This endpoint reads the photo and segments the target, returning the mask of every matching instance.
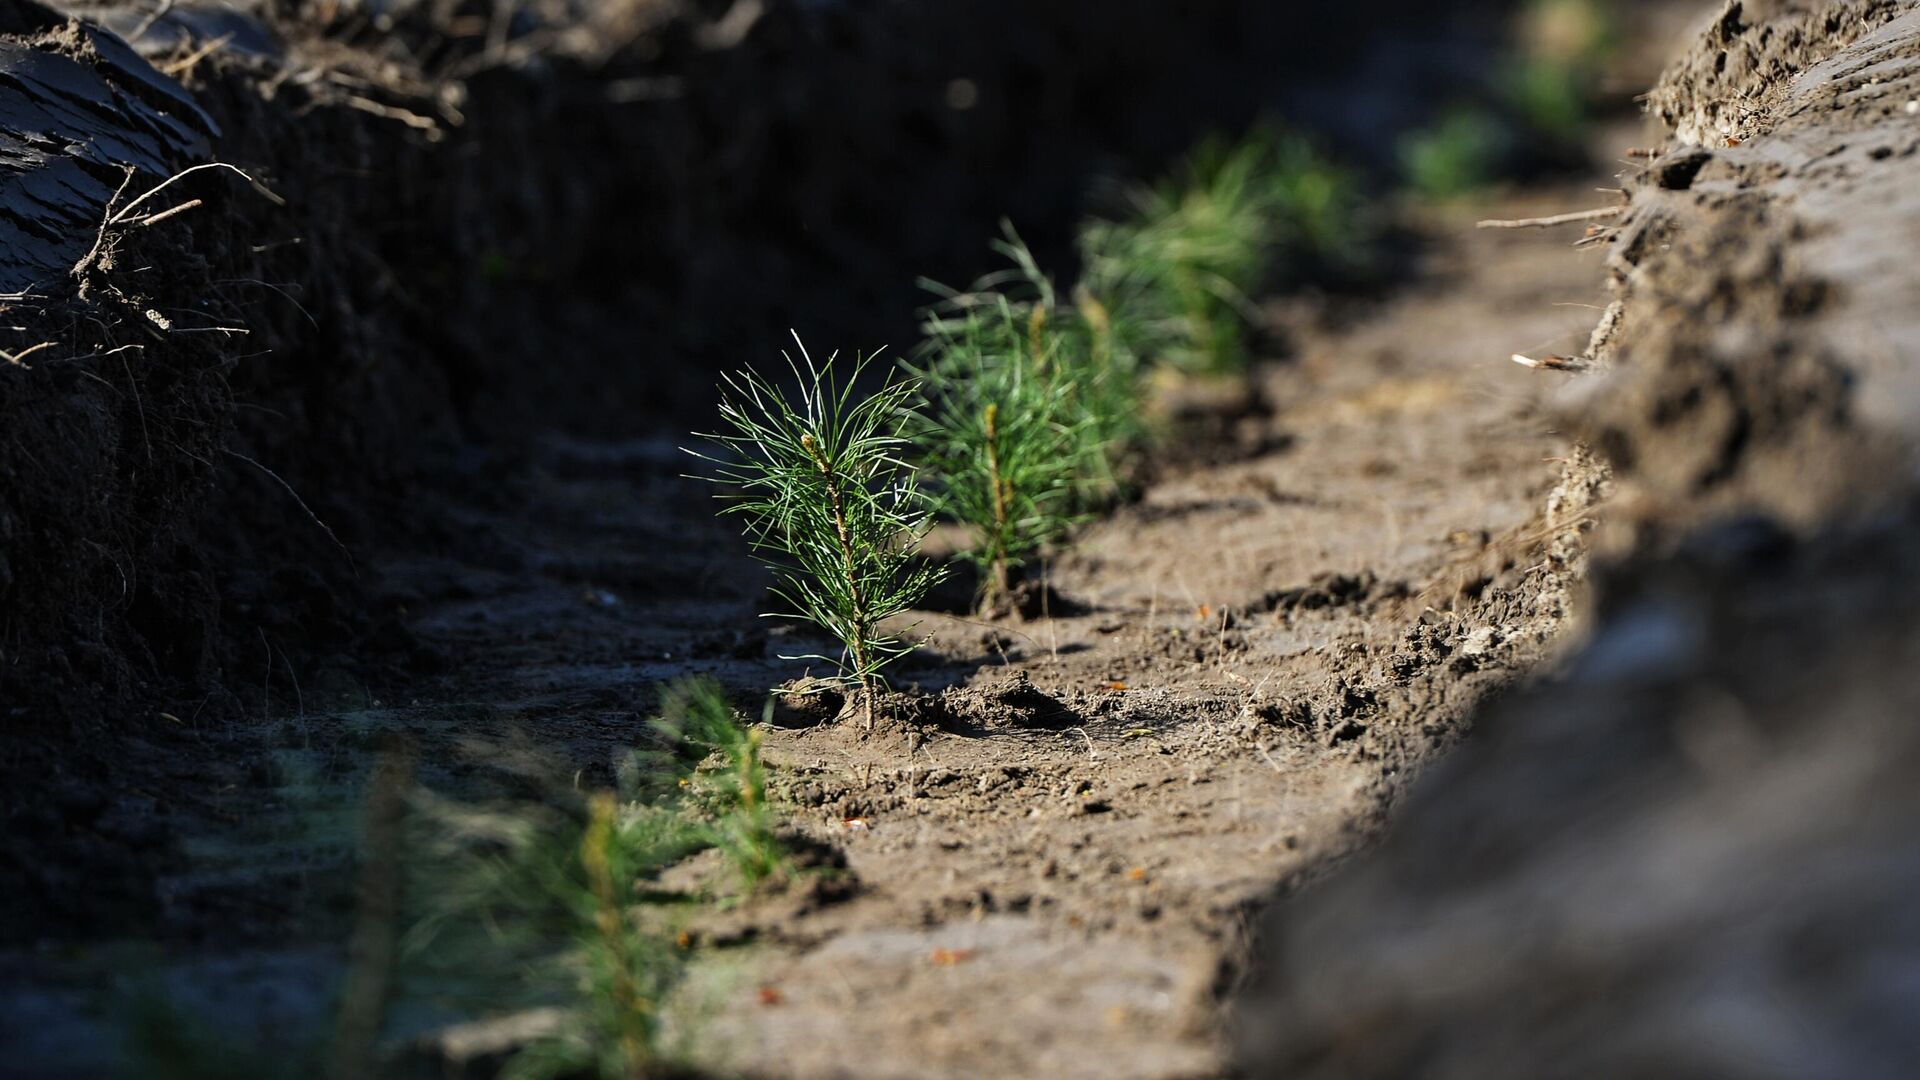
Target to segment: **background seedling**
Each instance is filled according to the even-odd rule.
[[[1326,160],[1301,138],[1259,131],[1235,143],[1216,138],[1202,143],[1175,174],[1156,185],[1130,189],[1121,215],[1088,221],[1079,235],[1087,290],[1110,311],[1126,311],[1148,328],[1148,350],[1157,357],[1192,372],[1233,373],[1245,366],[1245,327],[1257,316],[1248,297],[1279,268],[1307,274],[1354,267],[1364,260],[1365,240],[1360,225],[1356,180]]]
[[[1129,192],[1130,213],[1116,220],[1095,220],[1083,228],[1081,239],[1086,279],[1093,293],[1114,307],[1143,313],[1159,337],[1158,357],[1189,371],[1237,371],[1244,363],[1241,329],[1246,317],[1247,295],[1265,269],[1271,237],[1255,183],[1259,157],[1252,147],[1235,154],[1204,146],[1175,178]]]
[[[1459,105],[1446,111],[1434,125],[1403,135],[1397,147],[1407,185],[1417,195],[1436,202],[1460,198],[1481,189],[1499,176],[1512,152],[1513,134],[1497,115],[1481,106]]]
[[[1478,95],[1451,102],[1431,125],[1403,136],[1398,148],[1406,183],[1415,194],[1435,202],[1464,197],[1499,180],[1534,170],[1570,167],[1585,161],[1585,144],[1601,94],[1602,74],[1617,45],[1617,31],[1608,9],[1597,0],[1529,0],[1523,10],[1516,42],[1491,67],[1491,76]]]
[[[1075,510],[1096,511],[1122,492],[1118,464],[1139,446],[1145,433],[1140,417],[1140,349],[1146,333],[1127,309],[1113,310],[1083,286],[1076,289],[1072,304],[1066,305],[1010,224],[1003,223],[1003,237],[992,246],[1013,264],[1007,269],[983,278],[963,293],[924,280],[922,284],[942,298],[929,310],[923,324],[928,340],[922,356],[938,351],[943,342],[965,331],[969,315],[999,320],[1009,311],[1017,325],[1025,327],[1026,355],[1037,378],[1061,389],[1063,423],[1073,434]]]
[[[1093,454],[1073,401],[1074,383],[1058,376],[1064,361],[1054,346],[1060,339],[1046,331],[1046,307],[1033,304],[1024,317],[1002,296],[931,322],[923,359],[915,370],[925,403],[918,433],[941,510],[969,528],[975,542],[962,555],[982,570],[982,606],[991,607],[1010,594],[1012,571],[1071,528],[1076,484]]]
[[[817,366],[801,345],[799,364],[787,357],[798,385],[792,400],[757,372],[744,371],[726,378],[720,412],[726,431],[708,436],[721,450],[714,457],[728,513],[741,517],[754,552],[775,572],[777,594],[789,607],[777,615],[809,621],[832,635],[845,647],[842,657],[811,656],[835,666],[840,681],[860,687],[869,728],[884,666],[917,646],[882,630],[883,622],[912,608],[945,571],[921,562],[916,550],[931,521],[931,506],[917,485],[914,469],[903,459],[916,389],[910,382],[891,380],[870,396],[859,397],[854,388],[871,357],[857,362],[844,383],[832,378],[833,358]]]
[[[1571,147],[1584,138],[1591,121],[1601,73],[1617,43],[1617,31],[1612,14],[1600,0],[1530,0],[1523,10],[1515,55],[1506,62],[1496,83],[1502,101],[1532,133]]]

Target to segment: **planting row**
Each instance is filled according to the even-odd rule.
[[[1122,213],[1088,222],[1080,232],[1081,274],[1070,294],[1060,292],[1010,226],[994,247],[1011,265],[962,291],[928,283],[938,299],[924,312],[922,344],[871,392],[862,392],[875,361],[858,357],[840,371],[833,357],[818,361],[803,347],[787,357],[791,381],[748,370],[727,378],[720,408],[722,427],[702,456],[713,465],[727,513],[739,517],[754,551],[774,571],[780,616],[809,622],[841,644],[840,654],[789,658],[824,663],[860,697],[869,726],[887,666],[917,643],[886,628],[887,621],[916,607],[949,570],[921,556],[921,542],[938,519],[961,526],[968,540],[957,556],[979,574],[978,605],[986,612],[1006,606],[1022,568],[1056,547],[1076,525],[1124,495],[1129,464],[1151,434],[1141,404],[1156,373],[1205,376],[1237,375],[1246,365],[1253,293],[1280,273],[1306,276],[1358,269],[1368,252],[1355,180],[1299,138],[1262,132],[1240,142],[1207,141],[1163,184],[1128,191]]]

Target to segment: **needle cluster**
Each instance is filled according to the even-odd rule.
[[[676,748],[676,767],[671,770],[685,799],[703,813],[696,834],[723,854],[748,889],[788,872],[788,851],[777,833],[778,818],[769,802],[765,767],[761,757],[762,731],[741,723],[718,684],[709,679],[691,679],[669,686],[662,697],[661,716],[652,721],[654,729]]]
[[[672,1055],[661,1046],[663,1008],[685,973],[687,957],[650,892],[659,871],[707,845],[680,809],[608,790],[581,792],[562,764],[529,748],[497,747],[489,760],[529,797],[467,804],[418,793],[420,893],[427,908],[408,936],[407,951],[417,976],[466,992],[489,1011],[559,1004],[563,1007],[555,1029],[517,1052],[502,1075],[529,1079],[584,1075],[643,1078],[663,1073]],[[502,981],[502,971],[519,972],[523,979]]]
[[[652,728],[661,738],[656,746],[631,752],[616,764],[613,789],[583,790],[568,763],[523,742],[489,747],[486,760],[513,794],[490,802],[459,802],[419,791],[416,798],[422,912],[408,937],[408,952],[420,969],[448,987],[470,987],[489,1011],[562,1004],[559,1026],[515,1055],[503,1075],[525,1079],[596,1075],[629,1079],[673,1075],[682,1050],[665,1037],[665,1009],[686,975],[689,957],[678,932],[683,901],[703,898],[667,891],[660,873],[698,851],[716,847],[748,888],[791,872],[788,852],[776,835],[777,814],[769,801],[758,730],[743,724],[713,681],[694,678],[666,686]],[[521,982],[502,982],[501,971],[523,972]]]

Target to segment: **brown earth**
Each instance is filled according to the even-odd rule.
[[[776,729],[766,751],[795,827],[847,862],[843,885],[761,896],[695,921],[703,956],[684,1011],[702,1016],[701,1064],[760,1076],[1304,1075],[1899,1074],[1915,1063],[1902,997],[1914,971],[1911,688],[1912,360],[1916,41],[1911,3],[1729,4],[1651,100],[1681,139],[1629,180],[1632,208],[1607,246],[1569,252],[1559,235],[1469,231],[1470,220],[1590,205],[1589,183],[1408,219],[1420,254],[1390,298],[1274,302],[1272,336],[1292,353],[1248,393],[1187,393],[1200,446],[1169,446],[1140,500],[1090,528],[1046,572],[1025,619],[920,614],[930,647],[900,668],[892,719]],[[482,769],[475,744],[526,736],[598,782],[640,736],[660,680],[713,673],[748,706],[795,670],[803,635],[758,620],[765,582],[691,480],[675,434],[616,439],[599,422],[474,440],[473,430],[525,422],[516,400],[570,414],[584,395],[640,410],[703,394],[702,362],[733,352],[700,327],[748,336],[790,309],[733,317],[741,280],[804,305],[896,238],[837,228],[848,204],[913,186],[887,174],[840,189],[825,171],[775,206],[703,192],[743,159],[720,154],[642,194],[619,181],[686,144],[632,145],[610,119],[572,127],[586,94],[704,85],[665,126],[698,144],[757,69],[710,47],[723,13],[697,11],[661,35],[668,61],[557,52],[566,76],[502,64],[489,37],[450,47],[411,23],[373,60],[355,24],[219,55],[180,72],[254,160],[338,163],[264,178],[289,205],[189,234],[129,229],[57,304],[20,298],[12,316],[106,323],[69,364],[11,365],[1,407],[28,417],[2,461],[18,470],[78,415],[92,463],[0,492],[0,538],[46,516],[0,577],[15,722],[48,731],[72,720],[64,695],[97,688],[79,715],[116,731],[110,763],[57,741],[17,744],[8,765],[45,797],[8,802],[11,903],[32,912],[144,911],[158,944],[103,940],[0,955],[0,1030],[27,1075],[85,1074],[119,1059],[98,987],[143,968],[173,997],[291,1052],[292,1032],[324,1024],[350,897],[355,825],[339,811],[385,746],[408,741],[427,785],[457,792]],[[173,277],[182,299],[233,274],[300,280],[299,302],[253,325],[290,363],[236,374],[229,352],[167,344],[122,394],[100,363],[156,294],[128,284],[150,252],[232,251],[291,229],[354,251]],[[659,379],[609,366],[605,386],[538,364],[561,326],[588,349],[683,308],[688,318],[624,343],[695,361]],[[440,1067],[538,1016],[444,1031],[428,990],[407,989],[388,1033]],[[668,264],[705,266],[682,281],[608,276],[607,235],[674,237]],[[823,112],[803,105],[726,145],[777,174],[796,134]],[[484,152],[514,145],[534,161],[581,137],[623,147],[595,165],[501,172]],[[697,255],[706,235],[759,235],[768,219],[819,223],[814,241]],[[70,26],[14,15],[7,44],[92,59]],[[1523,371],[1502,356],[1576,353],[1611,297],[1585,376]],[[289,127],[258,89],[273,70],[331,74],[286,85],[313,126]],[[153,417],[184,454],[179,475],[142,487]],[[369,230],[355,169],[392,179],[399,208]],[[92,604],[63,609],[26,567],[57,567]],[[933,267],[964,264],[940,231],[900,249]],[[785,7],[755,49],[817,42]],[[109,475],[121,486],[81,515],[59,493]],[[886,112],[852,141],[886,143],[919,121]],[[534,228],[488,233],[504,205],[528,208]],[[1416,774],[1473,728],[1484,728],[1404,798]],[[565,297],[582,278],[629,283],[602,297]],[[928,97],[949,90],[944,70],[910,64]],[[877,283],[826,321],[889,302]],[[553,265],[532,265],[526,240],[553,235]],[[1600,553],[1592,602],[1582,602],[1590,537]],[[458,263],[507,269],[504,281],[448,273]],[[968,220],[961,195],[920,215]],[[221,294],[208,319],[257,310]],[[59,610],[65,636],[19,614]],[[155,99],[111,74],[122,104]],[[827,235],[872,240],[818,252]]]

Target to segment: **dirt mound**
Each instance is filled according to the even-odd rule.
[[[1683,144],[1717,146],[1748,140],[1771,129],[1784,112],[1783,106],[1794,93],[1793,83],[1804,72],[1897,16],[1907,6],[1898,0],[1828,0],[1810,4],[1776,0],[1729,0],[1713,19],[1706,30],[1664,74],[1648,96],[1648,108]]]
[[[1578,386],[1564,411],[1577,430],[1608,459],[1624,489],[1616,521],[1671,530],[1732,510],[1759,509],[1805,525],[1873,510],[1876,494],[1899,493],[1920,424],[1920,377],[1903,352],[1912,332],[1911,271],[1904,263],[1920,203],[1913,118],[1916,34],[1912,4],[1824,4],[1817,13],[1791,7],[1767,23],[1750,7],[1733,2],[1654,95],[1659,115],[1680,125],[1680,144],[1629,179],[1633,206],[1607,257],[1618,301],[1596,353],[1609,372]],[[1700,120],[1733,100],[1752,103],[1739,122]],[[1750,57],[1721,71],[1719,55]]]
[[[1686,554],[1611,587],[1596,636],[1555,685],[1506,704],[1479,722],[1485,734],[1429,775],[1383,847],[1271,924],[1266,969],[1243,1004],[1243,1061],[1268,1076],[1900,1075],[1920,1067],[1906,978],[1920,958],[1920,929],[1908,901],[1920,881],[1917,691],[1905,673],[1920,655],[1920,563],[1914,560],[1910,514],[1805,548],[1758,522],[1705,531]]]
[[[128,696],[156,673],[189,682],[211,674],[202,645],[212,629],[195,617],[213,607],[204,568],[180,552],[233,409],[226,376],[233,366],[205,324],[221,313],[208,302],[208,268],[143,223],[185,198],[171,193],[143,203],[138,197],[202,158],[218,127],[176,84],[164,79],[116,38],[26,1],[0,8],[0,59],[9,89],[3,115],[0,282],[0,308],[7,316],[6,362],[0,368],[0,611],[0,691],[13,731],[39,726],[39,709],[54,701],[80,716]],[[172,267],[174,274],[122,290],[121,283],[156,261]]]
[[[1577,381],[1562,406],[1614,473],[1618,494],[1599,510],[1603,543],[1590,638],[1547,683],[1496,708],[1402,808],[1391,840],[1329,884],[1269,914],[1262,972],[1241,1002],[1241,1060],[1253,1076],[1899,1075],[1920,1066],[1907,989],[1920,940],[1907,898],[1920,880],[1913,663],[1920,571],[1911,543],[1919,433],[1912,388],[1920,373],[1911,252],[1920,204],[1920,9],[1913,4],[1731,5],[1653,98],[1683,140],[1631,181],[1634,208],[1608,256],[1618,298],[1595,353],[1605,372]]]

